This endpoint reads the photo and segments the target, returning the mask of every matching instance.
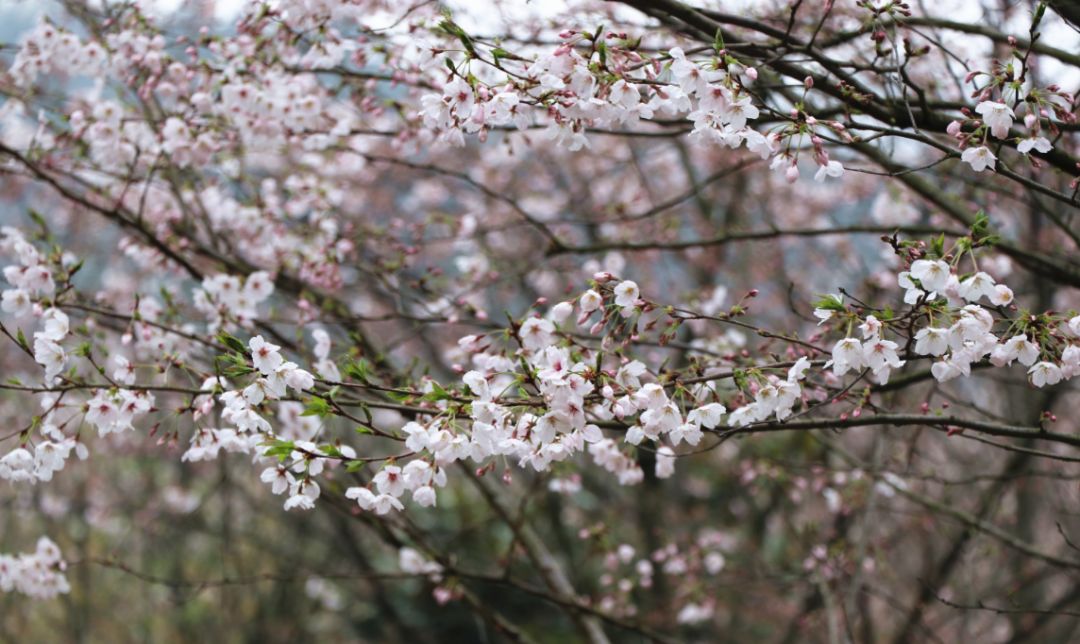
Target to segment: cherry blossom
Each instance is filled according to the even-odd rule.
[[[126,587],[224,589],[225,605],[259,610],[302,578],[312,606],[277,604],[300,638],[399,639],[438,623],[447,633],[498,632],[516,640],[798,639],[841,629],[910,641],[914,626],[881,617],[884,596],[932,640],[968,641],[1018,627],[998,610],[1003,591],[1026,584],[1015,570],[1046,570],[1048,587],[1063,588],[1080,561],[1056,532],[1005,530],[1019,520],[1071,530],[1049,499],[1067,495],[1077,427],[1071,390],[1080,374],[1076,209],[1078,142],[1073,17],[1058,3],[1032,3],[1007,12],[905,3],[786,3],[582,2],[509,4],[292,1],[247,4],[224,18],[209,7],[151,8],[139,2],[45,7],[3,50],[8,82],[0,112],[0,146],[8,205],[0,231],[0,340],[4,341],[0,465],[15,551],[44,532],[35,552],[0,556],[0,589],[44,601],[63,593],[91,639],[106,616],[170,633],[129,600]],[[1039,614],[1042,638],[1068,638],[1054,607],[1033,594],[1009,611]],[[912,593],[908,557],[917,550],[941,578]],[[938,555],[959,549],[989,575],[965,575]],[[244,619],[216,620],[215,639],[248,639]],[[941,518],[965,517],[960,547],[949,530],[927,530]],[[18,620],[12,638],[40,639],[38,620]],[[377,620],[348,612],[376,595]],[[731,588],[753,584],[753,602]]]
[[[47,537],[40,537],[34,552],[21,554],[15,556],[0,554],[0,590],[7,592],[17,592],[39,599],[48,599],[70,592],[70,586],[64,574],[66,564],[58,546]]]
[[[962,161],[969,164],[974,171],[980,172],[988,168],[994,171],[997,158],[986,145],[965,149],[961,156]]]
[[[985,124],[996,138],[1003,139],[1007,138],[1015,116],[1011,108],[1007,104],[991,101],[983,101],[977,105],[975,111],[981,115]],[[980,168],[975,167],[973,163],[973,169],[979,170]]]

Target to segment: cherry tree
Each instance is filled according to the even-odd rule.
[[[1076,636],[1078,549],[1080,314],[1079,13],[1068,3],[846,1],[396,2],[377,0],[251,0],[216,18],[212,2],[164,13],[136,1],[48,6],[3,52],[0,158],[4,184],[0,473],[4,514],[0,583],[12,633],[42,638],[311,638],[437,641],[1066,641]]]

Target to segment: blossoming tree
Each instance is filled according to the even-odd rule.
[[[4,518],[0,579],[7,630],[37,639],[189,637],[409,641],[1065,641],[1077,635],[1080,429],[1076,384],[1080,371],[1080,153],[1075,97],[1080,87],[1080,15],[1066,2],[912,4],[890,0],[711,2],[664,0],[448,3],[359,0],[253,0],[223,24],[207,6],[158,16],[134,3],[69,2],[53,5],[5,51],[0,139],[4,194],[0,464]]]

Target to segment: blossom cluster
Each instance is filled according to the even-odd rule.
[[[63,469],[73,450],[81,460],[89,456],[85,444],[72,437],[66,436],[52,422],[43,422],[40,427],[40,434],[43,439],[22,445],[13,449],[0,458],[0,480],[7,480],[13,482],[22,482],[51,481],[54,473]],[[52,401],[46,401],[50,406]]]
[[[64,574],[66,563],[58,546],[46,537],[40,537],[34,552],[15,555],[0,554],[0,589],[4,592],[18,592],[37,599],[50,599],[70,591],[70,586]]]
[[[562,47],[531,60],[517,56],[492,62],[497,71],[512,65],[514,81],[501,84],[494,80],[486,83],[466,69],[467,61],[456,67],[451,58],[438,58],[431,64],[437,68],[441,59],[454,70],[441,92],[423,95],[421,115],[425,127],[438,133],[441,139],[455,145],[464,145],[464,134],[486,135],[487,130],[508,127],[524,129],[531,123],[530,108],[547,120],[548,137],[573,152],[590,145],[586,133],[590,129],[609,129],[655,118],[684,118],[693,124],[689,139],[702,144],[720,144],[735,149],[745,145],[750,152],[764,159],[775,156],[773,168],[788,168],[789,179],[797,178],[797,153],[791,154],[790,149],[776,155],[784,139],[810,136],[819,168],[816,180],[843,175],[843,164],[830,158],[815,130],[820,124],[842,133],[842,127],[835,123],[820,123],[812,117],[798,112],[796,124],[765,135],[747,125],[761,114],[749,91],[758,73],[723,50],[709,60],[691,60],[680,46],[656,58],[645,58],[630,46],[609,45],[584,51],[593,35],[569,31]],[[616,75],[606,71],[612,68],[621,70]]]
[[[200,288],[195,289],[193,302],[196,308],[207,316],[210,331],[215,331],[228,323],[248,327],[257,316],[257,307],[274,293],[274,284],[269,274],[264,271],[257,271],[242,279],[232,275],[220,274],[204,278]]]
[[[11,227],[3,227],[0,231],[0,248],[4,253],[18,258],[18,263],[5,267],[3,272],[5,280],[14,287],[2,291],[2,310],[16,319],[27,318],[33,311],[33,302],[35,297],[47,297],[53,295],[56,288],[52,273],[48,263],[35,246],[25,239],[21,232]]]
[[[1075,120],[1071,110],[1072,99],[1055,84],[1042,88],[1034,88],[1021,60],[1015,60],[990,74],[970,73],[967,80],[972,81],[985,74],[989,80],[979,93],[983,99],[975,107],[976,118],[968,111],[967,121],[957,120],[949,124],[948,133],[959,140],[964,148],[960,158],[977,172],[995,169],[998,159],[991,149],[991,138],[1013,142],[1017,151],[1025,156],[1034,151],[1043,154],[1050,153],[1054,144],[1044,135],[1043,124],[1053,133],[1059,131],[1052,117],[1056,117],[1060,123]],[[1026,132],[1023,136],[1014,134],[1012,129],[1019,115]],[[992,100],[991,95],[995,87],[999,88],[1000,96]],[[971,127],[970,131],[965,131],[965,125]]]
[[[630,543],[616,543],[604,548],[599,542],[595,546],[603,548],[602,571],[598,579],[601,591],[597,604],[605,613],[626,617],[638,615],[638,609],[633,597],[635,592],[655,587],[658,577],[663,577],[663,582],[679,587],[680,606],[675,621],[681,624],[694,624],[709,620],[715,613],[717,606],[715,600],[702,591],[702,585],[710,578],[715,578],[725,570],[728,562],[723,552],[732,546],[730,535],[712,530],[704,530],[688,543],[670,542],[650,552],[640,552]],[[598,540],[594,532],[584,528],[579,535],[582,540]]]
[[[912,262],[909,270],[900,272],[896,280],[905,291],[904,301],[916,310],[925,310],[927,323],[913,332],[913,355],[936,358],[930,373],[940,382],[971,374],[972,365],[986,359],[994,367],[1005,367],[1017,361],[1026,367],[1032,384],[1037,387],[1056,384],[1080,374],[1080,316],[1060,317],[1027,314],[1014,318],[996,315],[978,303],[984,300],[1000,312],[1013,302],[1013,292],[1007,285],[997,283],[988,273],[978,271],[962,279],[945,260],[922,258]],[[831,364],[836,375],[869,367],[880,383],[887,382],[889,370],[902,366],[897,343],[880,337],[884,329],[895,325],[895,321],[882,321],[870,313],[859,326],[865,337],[864,343],[849,336],[838,341],[833,348]],[[833,295],[829,308],[818,308],[817,315],[825,321],[831,319],[838,307],[842,309],[841,298]]]
[[[598,273],[596,285],[573,300],[553,304],[546,316],[530,315],[511,330],[517,349],[510,351],[490,337],[471,335],[459,340],[459,349],[472,366],[462,377],[462,397],[445,392],[436,397],[438,409],[404,425],[401,430],[411,460],[403,466],[388,458],[367,486],[350,487],[345,494],[363,509],[380,514],[403,510],[402,498],[409,492],[417,506],[435,505],[437,488],[446,485],[445,466],[466,459],[486,468],[494,458],[512,458],[521,467],[543,472],[583,451],[624,485],[638,484],[645,476],[631,448],[648,443],[656,450],[655,476],[666,479],[674,474],[678,445],[698,446],[705,432],[718,431],[721,423],[736,429],[766,422],[783,423],[808,403],[803,381],[815,374],[815,390],[831,378],[867,369],[881,385],[888,382],[891,372],[922,356],[943,356],[931,369],[939,381],[970,372],[970,365],[989,356],[989,364],[1004,366],[1017,359],[1030,368],[1032,383],[1039,387],[1076,374],[1079,345],[1065,341],[1058,363],[1036,359],[1046,351],[1020,334],[1000,342],[989,330],[1000,322],[976,302],[984,299],[1000,310],[1012,302],[1012,292],[982,271],[962,278],[943,260],[918,259],[897,277],[913,316],[925,308],[930,324],[913,328],[900,324],[897,317],[857,316],[836,295],[815,312],[822,321],[857,323],[863,339],[848,337],[838,340],[822,370],[805,354],[789,365],[783,377],[769,370],[749,369],[738,389],[722,394],[715,379],[677,389],[655,378],[643,362],[614,357],[573,340],[574,326],[597,333],[619,320],[645,333],[667,310],[642,299],[637,283]],[[283,466],[264,471],[264,480],[274,483],[276,492],[301,493],[304,483]],[[309,456],[293,453],[294,461],[307,469],[318,449],[311,443]],[[1067,333],[1080,337],[1080,315],[1065,322]],[[902,347],[901,328],[910,335],[910,352]],[[605,431],[618,431],[622,440],[605,435]],[[941,320],[953,320],[948,327],[937,326]]]
[[[403,526],[394,513],[460,505],[448,490],[458,469],[511,484],[518,470],[567,502],[555,510],[571,517],[594,488],[643,485],[641,495],[703,488],[691,458],[724,460],[751,433],[833,426],[907,402],[879,392],[890,382],[947,381],[1019,363],[1033,387],[1048,387],[1080,375],[1080,314],[1023,309],[1033,298],[982,254],[997,235],[971,233],[950,250],[897,239],[940,224],[931,190],[882,191],[883,181],[917,182],[935,166],[908,163],[909,148],[952,149],[974,170],[998,169],[1005,147],[1031,165],[1070,153],[1071,97],[1054,85],[1035,87],[1022,62],[994,66],[970,104],[944,93],[907,105],[909,94],[845,84],[841,76],[873,77],[891,57],[821,65],[819,50],[836,38],[827,28],[798,47],[758,56],[769,33],[734,25],[739,42],[693,43],[693,33],[655,31],[671,40],[647,45],[615,28],[489,41],[467,32],[423,2],[388,29],[370,27],[371,15],[394,3],[302,0],[253,4],[233,31],[168,38],[130,2],[109,9],[113,20],[82,38],[44,21],[13,51],[13,94],[0,110],[4,162],[13,193],[49,213],[34,235],[3,227],[0,252],[9,257],[0,307],[14,371],[4,384],[13,404],[32,408],[26,421],[4,432],[0,479],[23,487],[50,480],[94,445],[135,450],[177,447],[186,469],[233,457],[251,464],[249,484],[288,510],[310,510],[331,495],[350,500],[354,514]],[[800,162],[814,163],[816,182],[844,176],[852,199],[905,205],[892,241],[902,266],[875,273],[877,293],[828,296],[814,306],[818,325],[787,322],[757,302],[780,300],[761,273],[786,262],[791,239],[813,238],[843,266],[856,234],[881,232],[875,224],[838,217],[823,227],[824,189],[800,185]],[[675,586],[674,623],[697,624],[717,620],[724,606],[705,589],[729,565],[725,540],[713,534],[641,549],[598,527],[579,534],[604,563],[591,613],[633,617],[642,589]],[[775,504],[815,497],[829,514],[844,515],[856,494],[900,495],[907,480],[866,468],[851,475],[796,480]],[[44,598],[68,591],[59,550],[44,538],[36,553],[0,558],[0,588]],[[401,571],[435,583],[440,603],[466,588],[454,579],[456,560],[417,542],[417,549],[393,544]],[[116,224],[120,252],[72,280],[81,263],[58,247],[90,220]],[[1002,234],[1033,274],[1076,274],[1061,248],[1020,250],[1023,236],[1006,222]],[[815,533],[800,575],[834,581],[846,564]],[[884,140],[909,140],[877,174],[844,170],[849,158],[873,164]],[[937,93],[917,55],[894,62],[903,82]],[[730,277],[743,241],[783,249]],[[103,79],[71,95],[53,92],[65,72]],[[834,275],[791,276],[791,310],[806,308],[804,286]],[[744,463],[736,484],[750,496],[763,466]],[[659,255],[679,258],[668,273],[637,264]],[[515,538],[506,557],[509,577],[529,539]],[[755,287],[731,307],[725,302],[743,278]],[[1047,181],[1037,200],[1069,200]],[[744,168],[767,165],[779,175],[740,175]],[[333,593],[315,583],[309,592],[333,605]],[[677,155],[686,172],[657,173]],[[797,29],[808,12],[792,10],[788,30]],[[501,326],[491,312],[505,305],[510,323]],[[1044,306],[1076,305],[1067,294]],[[552,603],[572,606],[574,591]],[[498,139],[494,151],[472,143]]]
[[[30,86],[38,77],[59,73],[71,73],[93,75],[102,73],[108,63],[107,53],[101,45],[93,41],[84,41],[74,34],[43,20],[23,37],[16,57],[8,71],[19,86]]]
[[[36,361],[45,369],[44,381],[50,382],[63,370],[67,362],[67,355],[60,343],[65,339],[69,331],[68,317],[60,309],[35,307],[34,301],[49,298],[55,293],[56,287],[52,272],[46,260],[34,246],[25,239],[19,231],[6,226],[2,231],[4,236],[0,250],[17,256],[19,263],[4,267],[4,277],[14,288],[2,291],[3,310],[18,321],[27,319],[36,313],[42,324],[42,330],[34,333],[33,353]]]

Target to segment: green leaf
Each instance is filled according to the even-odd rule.
[[[428,401],[434,401],[447,400],[452,398],[451,394],[444,389],[438,382],[431,381],[432,386],[432,390],[423,396],[421,400]]]
[[[439,28],[451,35],[455,36],[462,44],[466,51],[471,55],[476,56],[476,52],[475,47],[471,38],[463,29],[449,18],[445,18],[439,25]]]
[[[332,414],[331,405],[324,399],[319,397],[313,397],[306,402],[305,409],[300,416],[316,416],[324,418]]]
[[[519,60],[527,60],[520,56],[500,47],[496,47],[490,51],[497,63],[500,59]]]
[[[44,217],[37,211],[33,209],[29,209],[28,212],[29,217],[37,224],[41,231],[41,237],[47,240],[51,240],[52,238],[48,225]]]
[[[944,232],[936,238],[932,240],[931,244],[931,248],[936,257],[940,258],[944,256],[944,249],[945,239]]]
[[[1034,11],[1031,29],[1029,30],[1034,31],[1038,26],[1044,17],[1047,7],[1047,2],[1044,1],[1039,3]]]
[[[276,457],[279,461],[283,461],[287,459],[295,449],[295,445],[292,441],[288,441],[277,439],[272,439],[261,444],[268,446],[264,453],[267,457]]]
[[[980,209],[976,214],[971,226],[971,235],[972,239],[984,236],[988,233],[990,224],[989,217]]]
[[[233,352],[232,354],[220,355],[215,358],[221,373],[231,378],[237,378],[255,372],[253,368],[247,364],[246,358]]]
[[[255,370],[249,367],[243,366],[238,367],[234,366],[223,370],[222,374],[230,378],[238,378],[255,372]]]
[[[344,366],[343,370],[346,376],[362,382],[367,382],[371,373],[371,369],[370,365],[366,359],[361,358],[359,359],[350,359]]]
[[[821,298],[814,303],[815,308],[817,308],[834,311],[844,311],[843,296],[835,294],[825,294],[818,297]]]
[[[395,391],[387,391],[385,395],[396,402],[404,402],[410,399],[413,395],[407,393]]]
[[[217,340],[230,349],[243,355],[247,355],[247,347],[238,339],[227,332],[222,331],[217,334]]]
[[[39,226],[43,229],[47,229],[47,224],[44,218],[37,210],[33,209],[28,209],[28,216]]]

